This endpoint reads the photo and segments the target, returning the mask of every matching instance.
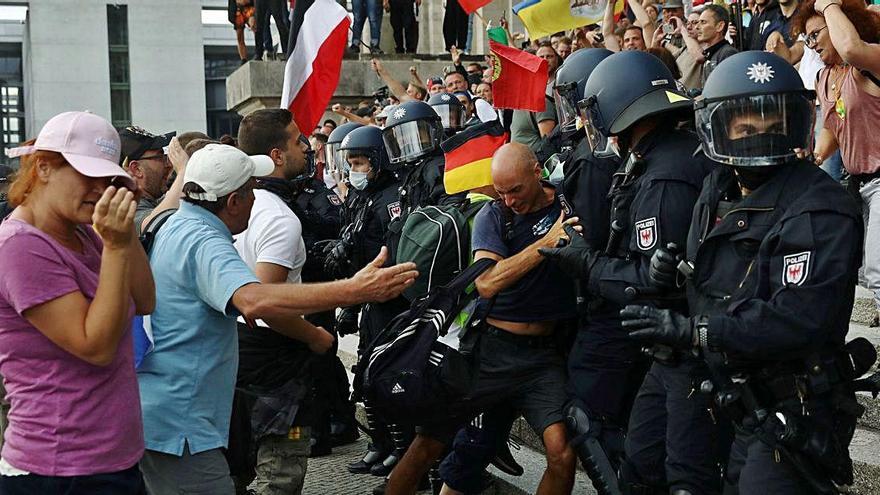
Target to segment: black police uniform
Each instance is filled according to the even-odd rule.
[[[623,454],[623,437],[633,400],[647,368],[647,361],[641,352],[641,346],[621,332],[618,313],[621,306],[596,294],[591,294],[586,284],[581,284],[580,295],[582,299],[578,331],[568,357],[569,393],[580,409],[588,412],[594,427],[603,434],[598,438],[615,468]],[[611,208],[609,193],[620,160],[616,158],[596,158],[585,138],[577,147],[565,167],[563,190],[583,228],[583,237],[594,249],[603,250],[607,247],[610,230]]]
[[[861,256],[861,221],[854,203],[841,187],[810,163],[798,162],[779,167],[768,181],[743,199],[731,168],[719,166],[710,176],[694,211],[686,253],[694,268],[688,293],[692,315],[707,316],[708,350],[713,354],[723,351],[734,372],[748,369],[762,405],[769,408],[778,407],[792,421],[808,421],[811,427],[830,433],[836,421],[848,423],[837,414],[835,405],[854,400],[853,396],[831,398],[831,391],[796,390],[793,375],[805,372],[809,358],[823,357],[842,348],[847,331]],[[788,460],[780,460],[774,446],[759,439],[762,427],[746,420],[738,423],[727,476],[731,492],[748,493],[796,494],[814,492]],[[850,462],[846,447],[849,439],[835,438],[836,460],[844,465]]]
[[[308,254],[301,273],[303,282],[320,282],[332,280],[326,273],[323,266],[324,256],[315,245],[322,241],[338,238],[342,224],[344,204],[337,194],[327,188],[323,181],[314,178],[295,183],[293,189],[294,198],[289,204],[303,225],[303,240]],[[314,427],[313,436],[317,441],[330,440],[332,417],[353,435],[357,428],[354,416],[355,409],[349,398],[350,385],[345,367],[335,352],[338,346],[335,342],[333,349],[315,362],[315,381],[312,389],[314,408]],[[307,315],[307,320],[334,333],[335,316],[333,310]]]
[[[573,366],[589,367],[592,359],[602,362],[625,383],[633,384],[644,369],[639,367],[636,347],[615,336],[614,331],[620,332],[619,319],[614,313],[631,300],[627,287],[649,287],[650,258],[656,248],[671,243],[684,245],[688,228],[688,220],[705,176],[712,168],[712,163],[699,152],[697,137],[688,131],[657,128],[638,143],[629,159],[617,170],[610,194],[612,225],[604,256],[599,257],[585,286],[589,297],[601,301],[590,315],[593,336],[586,336],[585,349],[574,348],[573,353],[584,353],[584,361]],[[681,354],[677,362],[653,363],[633,405],[625,447],[627,460],[622,470],[624,483],[675,487],[679,484],[691,486],[705,486],[718,480],[717,462],[704,439],[714,437],[714,427],[707,410],[707,400],[690,400],[691,375],[699,365],[697,361]],[[614,401],[593,401],[600,412],[618,418],[628,408],[632,390],[611,383],[602,388]],[[573,383],[578,396],[590,397],[590,388]],[[615,358],[603,359],[606,348],[620,354]],[[688,434],[667,436],[667,430]]]

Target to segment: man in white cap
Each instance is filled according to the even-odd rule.
[[[234,489],[226,461],[220,449],[227,447],[234,386],[238,359],[236,317],[241,315],[250,321],[263,320],[275,331],[306,343],[313,352],[325,353],[335,341],[331,334],[317,327],[301,324],[303,314],[372,301],[384,301],[396,296],[417,277],[412,263],[382,269],[387,257],[385,248],[373,262],[350,279],[318,284],[261,284],[233,247],[232,236],[246,230],[254,201],[254,177],[271,175],[275,165],[269,156],[249,156],[234,147],[213,143],[192,155],[185,172],[181,207],[158,232],[151,251],[151,268],[156,275],[157,303],[151,319],[155,350],[144,358],[138,373],[144,421],[146,451],[140,465],[149,493],[234,494]]]

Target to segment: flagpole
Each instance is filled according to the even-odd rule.
[[[474,11],[473,13],[481,22],[484,26],[486,29],[488,26],[488,25],[486,21],[483,18],[478,11]]]

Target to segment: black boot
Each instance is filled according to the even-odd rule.
[[[372,442],[368,446],[368,450],[362,459],[348,466],[349,472],[357,474],[365,474],[370,473],[372,467],[386,459],[394,446],[387,439],[388,436],[387,427],[379,421],[372,406],[369,402],[365,402],[364,406],[368,427]]]
[[[393,450],[381,463],[373,465],[370,470],[370,473],[376,476],[386,476],[390,474],[397,462],[402,458],[409,446],[410,440],[410,436],[403,429],[400,425],[394,424],[390,424],[389,429],[393,443]]]

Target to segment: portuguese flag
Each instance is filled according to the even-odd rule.
[[[493,104],[495,108],[528,110],[541,113],[546,107],[545,93],[549,76],[547,62],[539,57],[518,49],[500,44],[490,40],[490,45],[493,74],[492,90],[493,94]]]
[[[485,186],[492,184],[491,169],[492,157],[495,151],[508,141],[508,136],[498,119],[475,125],[464,130],[444,141],[440,145],[445,154],[445,161],[444,184],[447,194],[453,194]]]

